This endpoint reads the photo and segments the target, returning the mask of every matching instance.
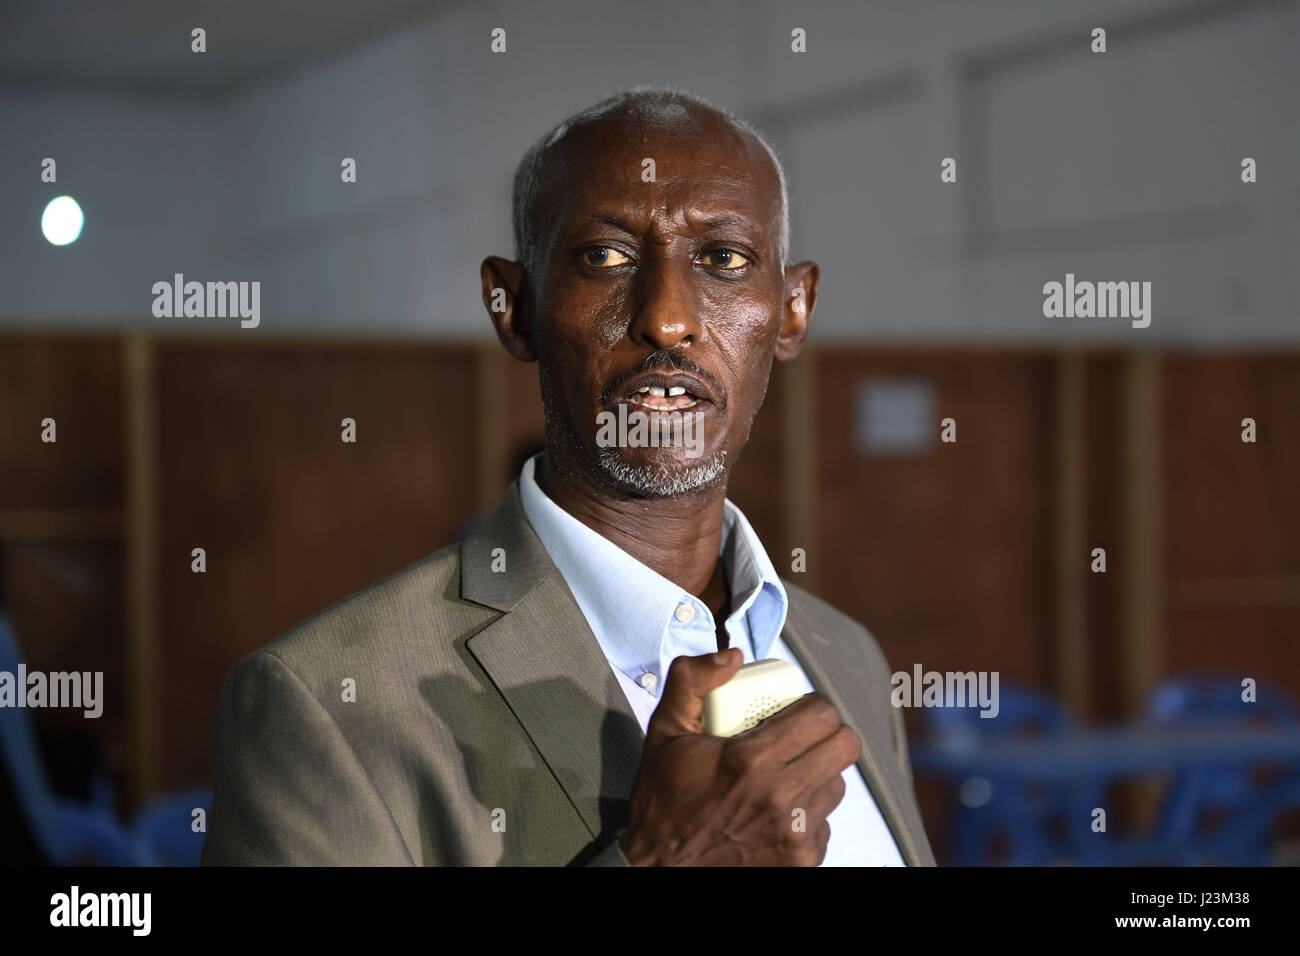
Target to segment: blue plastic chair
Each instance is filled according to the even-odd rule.
[[[1233,865],[1268,865],[1273,827],[1283,812],[1300,805],[1300,766],[1280,766],[1281,776],[1263,784],[1256,778],[1263,765],[1182,770],[1174,775],[1159,816],[1155,838],[1161,845],[1182,847],[1197,862],[1229,862]],[[1160,723],[1188,724],[1233,722],[1294,727],[1300,734],[1300,709],[1283,691],[1266,683],[1256,684],[1256,702],[1244,703],[1239,679],[1214,673],[1178,676],[1159,684],[1149,697],[1147,711],[1149,718]],[[1217,817],[1220,822],[1216,827],[1208,822]]]
[[[160,798],[145,807],[137,814],[131,829],[134,839],[140,844],[147,847],[157,865],[170,866],[198,866],[206,833],[193,831],[194,811],[201,808],[205,818],[210,816],[212,797],[211,789],[197,788]]]
[[[1198,865],[1256,866],[1271,865],[1276,842],[1274,828],[1277,821],[1284,813],[1300,807],[1300,773],[1293,772],[1254,793],[1240,814],[1230,820],[1214,834],[1199,840],[1189,848]]]
[[[960,800],[951,820],[947,859],[957,865],[984,865],[996,862],[994,852],[999,843],[1006,847],[1005,865],[1045,865],[1082,860],[1091,808],[1102,804],[1103,784],[1089,777],[1054,781],[1029,781],[1014,774],[992,772],[968,777],[960,786]],[[944,746],[976,749],[981,742],[1027,737],[1068,735],[1077,725],[1064,704],[1038,690],[1002,684],[999,694],[999,714],[993,718],[980,717],[978,708],[926,708],[923,712],[931,743]]]

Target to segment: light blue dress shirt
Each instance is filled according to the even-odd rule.
[[[673,659],[681,655],[697,656],[718,651],[714,618],[707,606],[562,509],[540,489],[533,475],[538,455],[525,463],[518,484],[526,516],[568,585],[605,654],[644,732]],[[805,693],[814,690],[796,659],[780,637],[788,607],[788,597],[765,551],[743,513],[725,499],[720,554],[736,607],[724,623],[729,645],[742,649],[745,663],[772,657],[792,662],[803,677]],[[844,770],[845,796],[828,817],[832,834],[822,866],[904,866],[901,854],[856,764]]]

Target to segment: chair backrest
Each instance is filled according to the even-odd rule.
[[[989,855],[994,842],[1004,846],[1009,863],[1043,865],[1056,860],[1077,858],[1079,854],[1068,834],[1069,821],[1087,818],[1078,808],[1099,805],[1095,781],[1026,781],[1011,775],[979,772],[962,783],[960,803],[948,841],[955,862],[972,866],[994,862]],[[1031,687],[1002,683],[999,688],[997,717],[981,717],[979,707],[948,707],[924,708],[922,718],[931,744],[976,750],[982,743],[1023,738],[1064,736],[1074,730],[1078,723],[1062,701]],[[969,804],[965,794],[968,787],[985,799],[981,804]]]
[[[994,717],[982,717],[978,706],[923,708],[923,720],[934,741],[970,739],[972,735],[983,740],[1000,740],[1024,737],[1061,735],[1074,729],[1076,721],[1065,705],[1054,697],[1032,688],[1024,686],[1001,684],[998,695],[998,714]]]
[[[1180,722],[1237,721],[1275,725],[1300,724],[1300,707],[1281,689],[1266,683],[1256,685],[1254,702],[1242,700],[1243,689],[1239,678],[1217,674],[1191,674],[1167,679],[1156,687],[1148,697],[1147,712],[1151,719],[1161,722]]]
[[[1176,676],[1159,684],[1148,697],[1147,714],[1151,720],[1168,724],[1240,723],[1269,726],[1292,726],[1300,730],[1300,709],[1287,694],[1271,684],[1257,684],[1255,702],[1242,701],[1243,688],[1238,677],[1208,673]],[[1160,814],[1159,828],[1167,841],[1187,841],[1214,837],[1205,827],[1206,815],[1216,813],[1226,818],[1225,826],[1234,831],[1262,810],[1255,801],[1260,790],[1253,767],[1183,770],[1175,775]]]
[[[142,809],[133,824],[132,833],[137,840],[149,847],[160,865],[169,866],[199,866],[206,832],[195,832],[193,827],[194,809],[202,808],[206,817],[210,816],[212,797],[211,789],[197,788],[162,797]]]

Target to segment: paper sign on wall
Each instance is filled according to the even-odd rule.
[[[874,378],[860,382],[857,389],[854,427],[856,448],[861,454],[874,457],[920,454],[932,448],[937,441],[938,423],[935,414],[936,402],[934,385],[928,380],[921,378]]]

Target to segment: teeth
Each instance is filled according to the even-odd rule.
[[[658,397],[665,397],[665,389],[661,387],[648,387],[649,394]]]
[[[643,387],[638,390],[638,393],[646,393],[650,390],[648,386],[647,387]]]
[[[685,394],[686,390],[684,387],[672,387],[667,391],[668,396],[676,396]]]

